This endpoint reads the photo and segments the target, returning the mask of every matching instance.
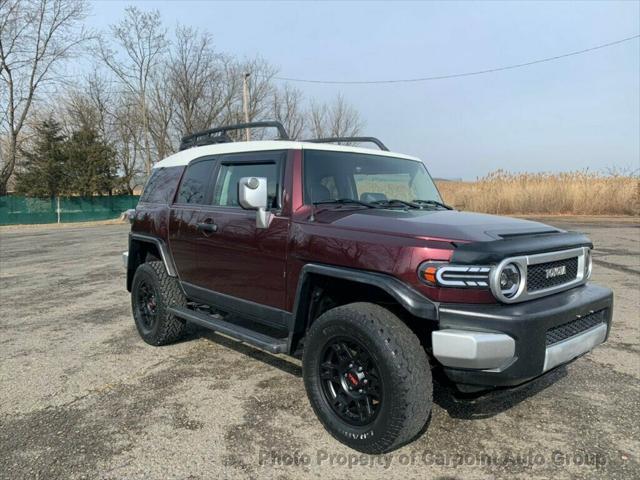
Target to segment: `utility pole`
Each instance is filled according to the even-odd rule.
[[[244,117],[245,123],[249,123],[249,94],[248,81],[250,74],[248,71],[243,74],[243,103]],[[245,132],[246,141],[250,141],[250,129],[246,127]]]

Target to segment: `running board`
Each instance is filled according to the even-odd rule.
[[[269,336],[210,315],[192,310],[185,307],[170,307],[169,312],[178,317],[196,324],[223,334],[271,353],[285,353],[287,350],[287,338],[277,338]]]

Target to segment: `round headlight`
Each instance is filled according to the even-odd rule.
[[[521,277],[520,270],[514,263],[509,263],[503,267],[499,275],[499,287],[502,294],[507,298],[511,298],[518,292],[522,278]]]

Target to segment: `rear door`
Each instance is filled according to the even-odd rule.
[[[210,201],[213,190],[213,177],[217,161],[215,157],[205,157],[192,161],[187,167],[182,178],[170,212],[169,237],[170,247],[179,277],[181,281],[197,285],[207,276],[208,272],[207,266],[211,260],[208,256],[207,240],[211,232],[207,231],[206,223],[211,223]]]

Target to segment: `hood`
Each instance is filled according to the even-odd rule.
[[[397,209],[353,209],[346,207],[342,208],[317,211],[315,217],[317,223],[331,224],[338,227],[350,228],[381,233],[428,237],[471,242],[481,242],[505,239],[519,236],[556,233],[563,232],[562,230],[537,222],[507,217],[450,210],[410,210],[406,211]]]

